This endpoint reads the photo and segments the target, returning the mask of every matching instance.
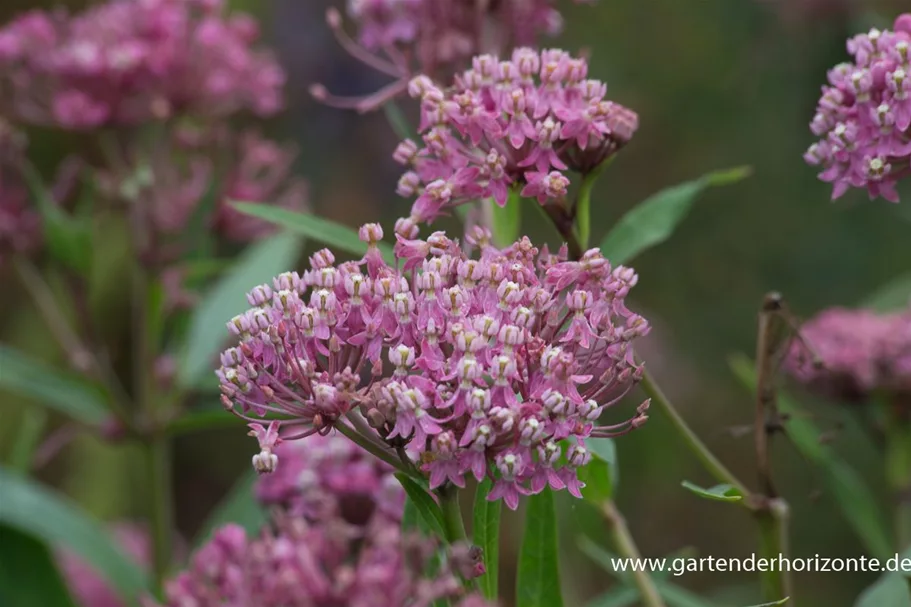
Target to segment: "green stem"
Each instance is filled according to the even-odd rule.
[[[171,540],[173,525],[173,504],[171,470],[170,444],[167,436],[161,435],[152,438],[145,445],[146,466],[147,470],[146,475],[150,492],[149,499],[149,515],[153,545],[153,571],[156,587],[160,591],[168,571],[171,554]]]
[[[592,191],[597,180],[603,171],[613,158],[611,157],[584,176],[581,184],[573,211],[579,243],[583,251],[588,248],[591,231],[591,197]]]
[[[342,421],[334,425],[336,429],[363,449],[407,475],[413,478],[414,474],[413,469],[406,468],[404,464],[399,459],[393,450],[384,448],[358,432],[353,428]]]
[[[773,498],[756,511],[755,516],[759,532],[759,548],[760,556],[771,561],[777,561],[780,556],[787,557],[789,553],[788,538],[789,509],[787,504],[782,498]],[[760,572],[760,580],[764,601],[773,602],[792,596],[792,588],[790,571],[783,571],[778,567],[770,567]]]
[[[447,541],[451,544],[458,542],[468,542],[468,537],[466,531],[458,498],[459,494],[458,490],[452,486],[439,489],[438,493],[443,514],[444,526],[447,536]]]
[[[651,399],[671,421],[674,427],[687,445],[700,461],[708,472],[719,482],[729,484],[736,488],[744,497],[751,494],[743,483],[721,463],[689,426],[655,381],[648,370],[646,370],[641,385],[643,389]],[[740,502],[747,506],[750,500],[745,499]]]
[[[902,552],[911,545],[911,423],[901,415],[890,412],[886,424],[886,456],[885,460],[887,481],[892,493],[894,504],[894,529],[897,552]]]
[[[601,510],[610,527],[611,534],[615,548],[620,555],[633,561],[641,560],[641,555],[624,518],[612,500],[607,500],[601,505]],[[632,573],[633,581],[639,592],[642,607],[666,607],[654,582],[648,573],[637,568]]]

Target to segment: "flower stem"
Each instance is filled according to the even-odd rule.
[[[591,197],[592,191],[597,180],[608,164],[612,161],[612,157],[597,166],[583,177],[572,213],[575,221],[580,247],[584,250],[588,248],[591,231]]]
[[[392,450],[380,446],[360,433],[343,421],[339,421],[335,426],[341,433],[366,451],[390,465],[397,470],[409,476],[414,477],[414,470],[406,467]]]
[[[789,511],[787,503],[782,498],[774,498],[768,500],[761,508],[757,508],[755,515],[760,537],[759,545],[759,551],[762,558],[776,561],[781,556],[789,555],[788,542],[788,533]],[[770,603],[792,596],[791,586],[790,571],[784,571],[776,567],[771,567],[759,574],[764,599]]]
[[[601,511],[610,527],[610,530],[615,548],[622,557],[637,561],[641,559],[641,555],[626,523],[625,519],[619,511],[613,501],[607,500],[601,506]],[[648,572],[636,568],[632,573],[633,581],[639,591],[642,607],[664,607],[665,604]]]
[[[437,492],[439,496],[444,522],[445,531],[447,535],[446,539],[450,544],[462,541],[468,541],[467,535],[463,520],[458,498],[459,494],[458,490],[453,487],[443,487]]]
[[[170,445],[168,437],[163,434],[152,438],[145,444],[147,473],[147,481],[150,489],[149,504],[149,515],[153,545],[153,571],[157,589],[161,589],[168,570],[171,554],[171,537],[173,525],[173,508]]]
[[[690,427],[658,385],[648,370],[646,370],[641,383],[642,388],[651,399],[671,421],[674,427],[684,440],[687,445],[700,461],[708,472],[719,482],[730,484],[744,496],[751,494],[742,482],[721,463]]]

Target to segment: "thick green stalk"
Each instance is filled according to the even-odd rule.
[[[447,535],[446,539],[450,544],[462,541],[467,543],[468,539],[459,503],[459,491],[454,487],[445,487],[438,491],[444,522],[444,528]]]
[[[687,445],[700,461],[706,469],[718,482],[732,485],[744,496],[749,496],[749,491],[741,481],[725,467],[693,431],[655,381],[651,374],[646,369],[641,385],[643,389],[651,399],[671,421],[674,427]],[[746,505],[747,499],[741,501]]]
[[[621,556],[636,562],[642,558],[637,546],[624,518],[612,500],[607,500],[601,505],[601,510],[609,525],[614,547]],[[648,572],[641,570],[637,567],[632,571],[633,581],[639,592],[642,607],[665,607],[665,604],[654,582]]]
[[[162,433],[147,440],[144,446],[146,462],[146,477],[149,488],[149,518],[153,543],[153,570],[156,588],[160,591],[167,574],[171,557],[171,539],[173,531],[173,505],[170,443],[169,438]]]
[[[580,247],[584,250],[588,249],[591,230],[591,195],[595,184],[603,171],[611,161],[612,157],[595,168],[584,176],[580,186],[573,212]]]
[[[382,447],[343,422],[340,422],[334,425],[341,433],[365,450],[400,471],[409,476],[414,476],[413,470],[405,467],[403,463],[396,455],[394,451]]]
[[[759,557],[777,562],[779,556],[787,557],[789,550],[788,534],[789,510],[787,503],[779,497],[770,500],[754,513],[759,532]],[[770,567],[760,572],[760,581],[764,599],[769,602],[774,602],[792,596],[791,571],[781,571],[781,567]]]

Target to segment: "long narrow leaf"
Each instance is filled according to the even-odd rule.
[[[230,270],[210,289],[201,303],[197,306],[191,319],[185,346],[181,354],[178,376],[178,384],[184,388],[196,387],[204,376],[213,370],[213,361],[221,346],[229,336],[225,326],[229,320],[249,307],[244,295],[255,286],[271,280],[275,275],[291,269],[304,244],[294,234],[282,233],[271,237],[249,247]]]
[[[558,558],[557,525],[553,496],[549,488],[527,499],[527,506],[524,536],[522,540],[517,572],[516,607],[562,607],[563,603],[561,591]]]
[[[474,505],[473,532],[473,542],[483,550],[483,556],[486,572],[478,581],[482,591],[485,597],[492,600],[498,597],[499,532],[500,528],[501,501],[488,501],[487,496],[493,484],[488,477],[484,481],[477,487]]]
[[[327,219],[308,214],[300,213],[274,206],[242,202],[233,202],[233,206],[242,213],[276,224],[287,230],[317,241],[331,245],[334,249],[347,252],[356,255],[363,255],[367,249],[367,245],[360,240],[357,231],[349,227]],[[379,248],[388,263],[394,263],[395,259],[392,247],[385,243],[378,243]]]
[[[441,540],[445,540],[447,536],[446,534],[444,520],[441,508],[433,499],[427,491],[413,480],[407,476],[401,473],[394,474],[405,490],[408,497],[416,509],[420,517],[433,533],[437,535]]]
[[[749,167],[739,167],[710,173],[698,179],[662,190],[639,204],[622,217],[616,225],[601,242],[602,253],[614,264],[626,263],[644,251],[667,240],[689,211],[699,194],[710,187],[735,183],[747,177],[751,172]]]
[[[104,528],[80,510],[76,504],[27,479],[0,468],[0,522],[41,539],[48,544],[66,547],[89,563],[124,599],[134,599],[148,591],[146,576],[116,545]]]
[[[106,418],[107,414],[104,397],[99,389],[77,377],[54,369],[9,347],[0,345],[0,390],[19,396],[33,399],[46,406],[86,424],[97,424]]]
[[[10,526],[0,524],[0,600],[0,604],[12,607],[76,607],[59,572],[50,550],[41,541]]]
[[[794,446],[809,460],[823,471],[826,484],[830,493],[859,538],[866,546],[870,553],[882,559],[886,559],[893,555],[889,536],[882,522],[884,518],[869,489],[861,476],[836,455],[831,449],[820,441],[821,433],[807,417],[801,414],[802,407],[785,393],[779,393],[778,403],[781,413],[788,416],[787,434]],[[735,375],[751,392],[755,392],[757,383],[753,364],[746,356],[731,357],[730,365]]]
[[[863,307],[871,308],[880,312],[889,312],[908,308],[911,304],[911,274],[906,274],[885,285],[866,298],[862,303]]]

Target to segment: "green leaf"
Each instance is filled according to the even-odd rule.
[[[92,256],[92,233],[90,220],[86,218],[74,218],[67,214],[56,202],[37,171],[28,162],[23,165],[23,175],[42,220],[45,242],[50,253],[60,263],[84,276],[89,274]]]
[[[614,567],[614,562],[620,558],[617,554],[598,544],[586,536],[581,536],[577,538],[577,544],[581,552],[587,556],[604,570],[613,575],[620,580],[628,580],[628,575],[626,571],[619,570]]]
[[[501,501],[488,501],[487,496],[492,486],[492,481],[486,477],[483,482],[477,486],[474,504],[473,533],[473,543],[483,549],[483,556],[486,572],[478,581],[485,598],[493,600],[498,598],[499,532],[500,527]]]
[[[213,371],[214,359],[229,334],[225,326],[229,319],[249,308],[244,295],[256,285],[269,281],[276,275],[291,268],[299,255],[303,244],[297,237],[289,233],[282,233],[270,237],[248,247],[229,271],[212,286],[195,310],[191,319],[185,346],[181,354],[178,375],[178,384],[183,388],[197,387],[204,375]]]
[[[861,307],[869,308],[882,313],[905,309],[911,304],[911,274],[906,274],[883,286],[872,294],[862,302]]]
[[[122,552],[102,526],[88,516],[66,497],[58,495],[30,480],[0,468],[0,490],[2,494],[0,501],[0,522],[41,539],[48,544],[67,548],[85,560],[124,598],[132,599],[147,592],[149,588],[146,577],[142,570]]]
[[[602,253],[615,265],[626,263],[644,251],[667,240],[689,211],[699,194],[709,187],[720,186],[735,183],[747,177],[751,172],[750,167],[739,167],[710,173],[696,180],[671,187],[661,191],[642,202],[625,214],[601,242]]]
[[[911,591],[909,587],[908,580],[899,574],[894,572],[882,575],[877,581],[862,592],[854,603],[854,607],[911,607]]]
[[[242,475],[229,492],[212,511],[197,535],[195,545],[200,545],[208,539],[216,529],[229,523],[233,523],[241,526],[250,534],[256,534],[267,521],[267,516],[265,511],[255,499],[254,486],[258,477],[252,469]]]
[[[401,109],[394,100],[388,100],[383,105],[383,110],[388,122],[396,136],[403,141],[408,139],[415,140],[417,136]]]
[[[35,538],[7,525],[0,524],[0,604],[21,607],[76,607],[48,546]]]
[[[406,495],[401,525],[403,531],[406,531],[420,528],[422,522],[414,502]]]
[[[586,485],[582,490],[584,499],[596,505],[611,499],[619,479],[619,472],[615,444],[611,438],[596,438],[586,441],[586,445],[593,456],[589,464],[579,470],[579,478]]]
[[[729,502],[735,502],[740,501],[743,497],[739,490],[730,484],[720,484],[707,489],[698,486],[688,481],[682,481],[682,486],[699,496],[711,500]]]
[[[804,457],[820,468],[829,493],[834,497],[842,513],[871,554],[885,560],[894,555],[888,533],[883,524],[884,518],[868,487],[860,475],[842,460],[820,440],[822,434],[802,411],[802,407],[792,398],[784,392],[779,392],[778,403],[780,412],[787,416],[786,429],[789,439]],[[754,365],[745,355],[731,357],[730,364],[736,378],[754,394],[756,389],[756,377]]]
[[[233,206],[242,213],[276,224],[288,230],[317,241],[331,245],[336,250],[343,251],[355,255],[363,255],[367,249],[367,245],[359,239],[357,231],[345,225],[313,215],[296,212],[274,206],[241,202],[232,202]],[[389,244],[380,242],[378,246],[387,263],[394,264],[395,260],[393,249]]]
[[[447,538],[442,510],[429,493],[411,478],[402,473],[396,473],[395,475],[405,490],[408,497],[413,503],[420,517],[433,533],[443,540]]]
[[[560,583],[558,556],[557,526],[553,495],[549,488],[528,498],[524,533],[519,556],[516,586],[516,607],[563,607]]]
[[[102,392],[95,386],[86,382],[76,376],[61,372],[5,345],[0,345],[0,389],[20,397],[29,398],[81,422],[92,425],[102,422],[108,414]]]
[[[491,208],[492,218],[492,232],[494,244],[499,247],[506,247],[512,244],[518,239],[521,223],[521,213],[523,202],[517,189],[510,187],[508,198],[504,206],[500,207],[492,198],[488,202]]]

